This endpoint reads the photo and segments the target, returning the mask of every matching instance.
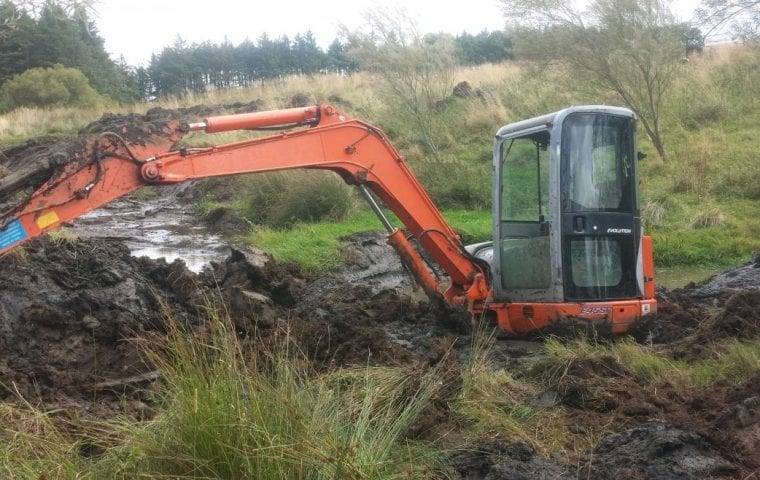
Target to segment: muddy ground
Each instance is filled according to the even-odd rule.
[[[0,261],[0,399],[16,402],[19,395],[46,408],[76,409],[80,416],[102,418],[125,412],[138,419],[150,416],[152,406],[140,391],[158,379],[131,339],[164,330],[166,311],[183,326],[202,323],[209,304],[223,304],[240,337],[262,345],[286,328],[320,369],[353,364],[413,366],[435,364],[452,344],[458,355],[466,355],[469,337],[461,327],[462,313],[426,303],[388,289],[375,291],[366,285],[348,283],[336,276],[307,277],[295,265],[274,263],[266,255],[250,249],[234,248],[226,260],[213,263],[199,274],[190,271],[183,262],[135,258],[121,241],[100,239],[56,240],[42,238],[25,245],[22,254],[5,255]],[[738,478],[760,468],[760,376],[741,386],[682,389],[660,385],[656,389],[630,376],[613,358],[575,364],[547,384],[553,398],[544,408],[565,408],[570,429],[592,432],[602,425],[613,433],[575,464],[539,456],[529,445],[487,438],[451,458],[456,476],[467,479],[565,478]],[[702,341],[703,323],[709,321],[711,336],[758,338],[760,321],[760,290],[739,290],[718,306],[703,307],[690,298],[692,289],[668,293],[656,322],[641,325],[635,334],[652,341],[647,325],[657,325],[657,332],[680,329],[682,335],[666,344],[674,356]],[[448,422],[445,400],[429,419]],[[455,360],[445,369],[456,378],[462,363]],[[511,347],[499,340],[494,349],[509,357]],[[422,425],[420,433],[435,426]]]
[[[159,378],[142,356],[134,339],[166,329],[166,315],[191,328],[204,322],[209,305],[223,305],[239,336],[252,345],[263,345],[286,329],[320,370],[345,365],[397,365],[414,368],[439,362],[450,347],[454,352],[443,369],[447,381],[456,386],[472,340],[461,312],[420,300],[378,234],[357,234],[346,240],[346,266],[334,275],[307,276],[294,265],[273,263],[266,255],[249,248],[232,246],[201,272],[190,270],[184,262],[132,257],[133,246],[114,238],[37,239],[0,258],[0,400],[16,402],[21,397],[44,408],[73,410],[82,418],[106,418],[125,413],[139,420],[151,417],[153,405],[144,392]],[[600,478],[660,479],[751,478],[760,468],[760,376],[738,386],[719,384],[712,387],[684,389],[666,385],[650,385],[629,375],[613,358],[571,364],[561,375],[547,378],[545,389],[535,408],[562,409],[570,431],[591,436],[606,432],[594,448],[581,448],[574,458],[539,455],[530,445],[488,435],[450,456],[450,478],[467,479]],[[671,358],[696,361],[707,355],[709,343],[722,338],[759,339],[760,335],[760,257],[751,262],[684,289],[660,292],[659,313],[638,324],[630,333],[638,342],[656,345]],[[493,351],[499,365],[518,366],[540,348],[541,340],[497,340]],[[446,407],[457,391],[449,389],[411,434],[423,437],[439,423],[457,424]],[[138,118],[108,116],[82,133],[89,134],[117,124],[146,125],[182,114],[204,115],[194,110],[187,112],[158,112]],[[26,153],[45,152],[45,140],[38,140],[0,155],[0,164],[9,169]],[[153,217],[160,208],[149,207],[136,217]],[[12,199],[24,198],[27,189],[16,190]],[[96,215],[83,228],[98,228]],[[129,202],[110,213],[118,214],[131,207]],[[239,108],[256,109],[256,102]],[[144,129],[136,128],[135,141]]]

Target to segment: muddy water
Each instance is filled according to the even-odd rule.
[[[191,271],[199,272],[212,260],[221,261],[229,255],[230,249],[222,238],[199,225],[197,218],[193,215],[191,201],[186,198],[187,186],[161,187],[156,197],[144,201],[131,197],[122,198],[77,219],[66,229],[74,235],[83,238],[121,238],[135,257],[164,258],[169,262],[179,258],[184,261]]]

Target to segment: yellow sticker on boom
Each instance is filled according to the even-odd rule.
[[[36,220],[36,224],[40,229],[44,229],[47,227],[59,222],[59,218],[55,211],[51,211],[39,216]]]

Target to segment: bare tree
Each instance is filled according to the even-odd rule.
[[[101,0],[12,0],[11,3],[15,4],[19,10],[24,12],[36,18],[46,6],[52,4],[61,7],[65,13],[72,16],[81,15],[91,15],[96,13],[96,5]]]
[[[705,32],[706,36],[724,27],[729,28],[731,36],[748,41],[756,41],[760,39],[760,0],[703,0],[702,4],[695,12],[699,25]]]
[[[381,87],[418,129],[426,145],[436,160],[441,160],[441,147],[436,125],[437,110],[453,89],[456,64],[452,37],[442,35],[421,36],[416,25],[403,9],[373,9],[364,13],[366,27],[360,31],[349,31],[344,28],[342,34],[348,43],[348,56],[363,68],[376,74],[382,81]]]
[[[661,159],[666,162],[667,157],[661,132],[661,104],[684,57],[684,51],[674,19],[666,5],[657,0],[593,0],[587,3],[557,0],[502,0],[505,16],[515,27],[515,44],[517,56],[549,63],[556,63],[568,66],[572,75],[581,80],[612,91],[619,96],[623,103],[635,112]]]
[[[17,22],[25,15],[35,18],[38,18],[40,14],[46,6],[53,5],[59,6],[68,17],[78,17],[84,21],[94,17],[97,13],[96,6],[101,0],[9,0],[0,3],[2,9],[0,21],[0,40],[11,34],[17,27]]]

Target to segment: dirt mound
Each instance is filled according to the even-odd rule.
[[[687,360],[699,360],[713,353],[712,345],[723,340],[730,339],[755,340],[760,339],[760,290],[741,290],[727,298],[721,307],[706,307],[684,294],[671,295],[668,300],[659,300],[658,314],[644,319],[629,331],[637,341],[644,343],[664,343],[669,345],[665,353],[676,359]]]
[[[573,469],[559,463],[540,458],[532,447],[523,442],[510,443],[502,440],[495,439],[491,440],[483,440],[467,449],[451,455],[448,462],[451,466],[450,478],[464,480],[547,480],[567,478],[577,478]]]
[[[704,455],[717,461],[693,460],[704,467],[715,468],[723,475],[728,467],[749,472],[760,468],[760,375],[742,385],[734,387],[720,384],[707,387],[684,387],[663,383],[653,384],[628,374],[611,356],[597,359],[573,362],[547,381],[548,390],[541,396],[566,407],[567,428],[573,432],[596,436],[612,426],[616,430],[635,429],[610,441],[604,449],[593,454],[595,463],[606,455],[614,465],[608,465],[606,460],[601,460],[601,466],[592,468],[592,478],[620,478],[625,475],[634,478],[703,478],[713,471],[680,470],[684,455],[688,458]],[[634,464],[640,466],[649,465],[656,469],[648,473],[644,470],[626,470]],[[654,419],[669,425],[663,428],[648,424]],[[656,460],[671,454],[676,456],[659,465]],[[672,438],[681,439],[668,450]],[[640,446],[650,444],[652,449],[647,450]],[[673,428],[683,430],[674,433]]]
[[[666,344],[681,343],[676,349],[677,354],[694,347],[701,351],[700,345],[719,339],[730,337],[745,339],[760,339],[760,252],[752,261],[716,275],[701,283],[688,285],[684,288],[671,291],[664,289],[658,289],[658,313],[645,317],[631,328],[629,334],[642,343]]]
[[[145,140],[148,136],[165,131],[166,124],[172,121],[185,122],[198,121],[206,117],[224,114],[248,113],[258,111],[262,108],[263,103],[260,99],[245,103],[239,102],[231,104],[213,105],[202,105],[184,108],[170,109],[159,107],[148,110],[144,115],[138,114],[120,114],[106,113],[98,120],[86,126],[79,131],[79,135],[88,136],[110,131],[121,134],[132,143],[139,143]]]
[[[735,466],[723,459],[713,446],[699,435],[659,422],[652,422],[627,430],[606,437],[594,451],[588,472],[581,472],[581,477],[604,479],[617,479],[622,478],[656,480],[722,478],[736,478],[738,470]]]
[[[671,343],[684,338],[694,332],[702,319],[708,317],[707,309],[696,302],[690,297],[682,293],[673,293],[658,298],[658,310],[656,314],[645,316],[630,328],[629,334],[641,343],[651,343],[656,344]]]
[[[144,332],[161,328],[162,303],[167,305],[178,318],[190,319],[195,315],[175,292],[172,272],[183,269],[180,263],[168,265],[164,262],[147,262],[131,257],[127,248],[118,243],[89,240],[73,242],[42,240],[29,243],[20,255],[7,255],[0,258],[0,350],[0,398],[7,399],[19,393],[33,403],[40,400],[48,404],[77,406],[83,400],[93,398],[103,381],[139,375],[149,371],[134,344],[126,340]]]
[[[25,198],[47,181],[55,177],[62,167],[74,161],[82,162],[91,161],[82,154],[86,141],[106,132],[117,133],[129,146],[144,145],[148,139],[157,137],[170,138],[173,132],[169,125],[170,122],[181,122],[196,121],[206,116],[228,113],[241,113],[257,111],[261,108],[262,102],[257,100],[247,103],[238,103],[226,105],[208,106],[175,109],[153,108],[143,115],[137,114],[118,114],[106,113],[98,120],[81,129],[78,136],[68,139],[49,137],[41,137],[0,152],[0,172],[11,172],[0,177],[0,218],[11,212],[13,207],[24,201]]]
[[[739,292],[747,290],[760,290],[760,252],[758,252],[752,261],[742,265],[727,270],[719,274],[713,276],[701,283],[689,285],[682,290],[685,294],[700,302],[718,305],[722,304],[733,295]]]
[[[182,262],[131,258],[128,249],[119,242],[97,240],[55,241],[45,238],[30,242],[20,254],[0,257],[0,342],[0,385],[0,398],[11,399],[17,391],[33,402],[39,399],[48,405],[75,406],[88,404],[97,389],[111,389],[138,381],[152,369],[143,363],[136,345],[128,340],[149,331],[161,331],[165,309],[180,323],[193,326],[201,321],[208,306],[217,306],[232,320],[239,335],[255,346],[273,340],[278,332],[287,330],[300,348],[322,368],[351,364],[411,365],[418,363],[434,364],[443,347],[453,342],[452,333],[441,320],[455,318],[461,313],[443,307],[413,302],[409,297],[386,291],[378,293],[326,277],[332,288],[316,294],[307,287],[315,283],[304,277],[295,265],[273,263],[268,256],[246,249],[234,249],[226,261],[213,264],[199,275],[188,270]],[[403,325],[396,334],[388,333]]]
[[[724,338],[729,337],[743,339],[760,339],[760,290],[744,290],[730,296],[720,312],[699,325],[699,335],[709,338]]]
[[[630,329],[629,334],[641,343],[654,344],[670,344],[670,354],[677,358],[700,358],[709,351],[708,346],[717,341],[729,338],[752,340],[760,339],[760,289],[737,290],[721,302],[722,307],[709,307],[683,290],[676,291],[658,299],[658,314],[645,317]]]

